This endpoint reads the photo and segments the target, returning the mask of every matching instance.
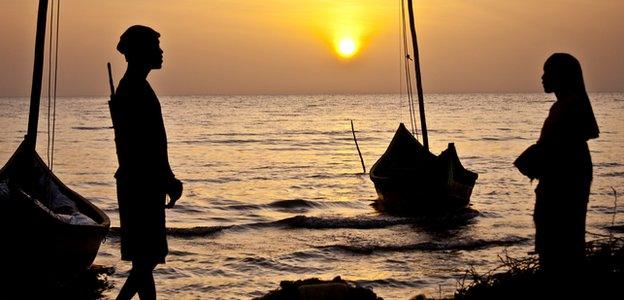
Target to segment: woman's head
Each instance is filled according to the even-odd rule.
[[[566,53],[555,53],[547,59],[544,65],[544,73],[542,77],[542,84],[546,93],[559,92],[586,93],[581,67],[579,61],[571,55]]]
[[[544,65],[544,74],[542,77],[542,83],[546,93],[556,92],[557,97],[559,112],[565,111],[568,114],[573,113],[571,117],[575,123],[575,127],[579,130],[578,135],[581,139],[586,140],[599,137],[599,129],[584,84],[581,67],[579,61],[571,55],[566,53],[555,53],[548,58]],[[558,111],[551,109],[551,114]],[[573,109],[560,109],[563,107],[571,108]]]

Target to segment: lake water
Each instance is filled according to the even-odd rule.
[[[351,133],[349,120],[354,120],[360,147],[368,169],[383,153],[400,122],[409,123],[405,100],[399,95],[197,96],[160,97],[169,139],[170,160],[175,173],[185,184],[184,195],[175,209],[167,211],[167,226],[174,229],[169,237],[170,251],[166,264],[158,267],[154,273],[160,299],[249,299],[276,288],[280,281],[315,277],[330,279],[337,275],[373,289],[383,299],[405,299],[423,292],[433,296],[452,294],[465,271],[471,267],[484,272],[499,265],[498,255],[525,256],[533,247],[534,230],[531,219],[535,184],[517,172],[512,163],[519,153],[536,140],[554,96],[545,94],[440,94],[426,96],[430,145],[433,153],[439,154],[449,142],[454,142],[465,167],[480,174],[470,202],[478,214],[464,224],[433,228],[409,219],[380,214],[370,206],[376,195],[372,181],[362,171]],[[58,98],[54,172],[62,181],[101,208],[110,216],[113,227],[119,227],[114,175],[117,165],[107,98]],[[588,214],[588,232],[605,233],[604,227],[612,224],[614,200],[612,187],[624,194],[624,93],[598,93],[590,95],[601,131],[600,138],[589,143],[594,163],[594,179]],[[28,102],[26,98],[0,98],[0,162],[6,162],[23,138],[27,126]],[[116,286],[105,295],[114,299],[131,265],[120,260],[118,237],[113,233],[101,247],[95,263],[117,267],[117,272],[108,279]],[[46,105],[42,103],[38,151],[46,159]],[[615,222],[624,223],[624,204],[620,204]]]

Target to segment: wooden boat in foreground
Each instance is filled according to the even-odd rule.
[[[5,192],[0,216],[2,220],[1,234],[6,257],[20,269],[36,267],[38,273],[48,273],[52,275],[77,273],[90,267],[98,252],[101,243],[108,233],[110,221],[106,214],[83,197],[66,186],[52,173],[37,153],[28,148],[26,142],[22,143],[0,172],[0,184]]]
[[[449,143],[447,149],[437,156],[431,153],[429,149],[418,49],[415,27],[412,0],[407,0],[411,38],[412,42],[414,70],[418,98],[420,122],[422,131],[423,145],[419,142],[409,130],[401,123],[386,151],[372,167],[370,173],[370,177],[374,184],[378,195],[375,205],[378,209],[406,215],[427,215],[442,212],[451,212],[468,206],[473,187],[479,175],[464,168],[460,161],[453,143]],[[412,96],[411,70],[407,66],[412,59],[409,54],[405,56],[407,88],[412,129],[414,130],[416,117]],[[404,31],[404,51],[408,54],[407,38]],[[402,2],[403,15],[405,15],[404,6]],[[405,27],[405,18],[402,19]]]
[[[70,275],[88,269],[94,260],[110,226],[110,221],[104,212],[65,185],[54,175],[35,150],[42,79],[43,60],[48,1],[40,0],[39,7],[35,48],[35,57],[28,126],[28,132],[24,140],[0,172],[0,235],[2,239],[1,249],[5,274],[18,283],[27,283],[35,289],[41,287],[39,280],[52,278],[57,281],[63,275]],[[3,283],[2,291],[12,286]]]

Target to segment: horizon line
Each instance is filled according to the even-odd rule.
[[[201,94],[197,93],[185,94],[168,94],[160,93],[158,98],[169,97],[183,97],[206,96],[287,96],[310,95],[407,95],[403,92],[345,92],[295,92],[291,93],[209,93]],[[464,92],[435,92],[423,93],[426,95],[444,95],[467,94],[541,94],[545,92],[541,91],[466,91]],[[110,94],[77,94],[71,95],[57,95],[57,98],[68,98],[87,97],[91,98],[102,97],[110,97]],[[624,90],[598,90],[594,91],[588,91],[589,94],[596,93],[624,93]],[[0,98],[27,98],[31,95],[2,95]],[[45,100],[47,96],[42,94],[40,99]]]

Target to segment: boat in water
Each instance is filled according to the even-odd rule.
[[[466,169],[462,166],[453,143],[449,143],[447,149],[437,156],[428,151],[409,131],[402,122],[386,151],[373,166],[370,171],[370,177],[374,184],[378,195],[376,205],[380,210],[410,215],[428,214],[435,212],[450,212],[459,210],[468,206],[473,187],[479,175]]]
[[[408,54],[405,57],[407,92],[410,110],[411,132],[401,123],[387,149],[370,170],[370,177],[375,187],[378,197],[374,206],[380,210],[405,215],[419,216],[457,211],[469,206],[470,199],[478,174],[464,168],[459,159],[454,143],[449,143],[447,148],[439,156],[430,152],[429,148],[422,87],[418,49],[415,27],[412,0],[408,0],[408,17],[412,43],[413,57]],[[413,61],[413,69],[418,97],[419,112],[423,143],[419,142],[414,135],[416,124],[416,115],[412,95],[411,69],[407,66]],[[406,29],[403,33],[405,54],[410,52],[407,43]],[[405,16],[405,7],[402,2],[403,17]],[[405,17],[402,18],[404,29],[406,25]]]
[[[110,227],[110,221],[107,215],[100,209],[61,182],[41,158],[36,150],[37,127],[39,112],[48,0],[40,0],[39,7],[35,48],[35,59],[27,136],[0,171],[0,236],[2,236],[2,256],[5,261],[4,270],[9,277],[16,276],[15,281],[26,279],[36,289],[38,280],[55,279],[87,270],[91,266]]]

